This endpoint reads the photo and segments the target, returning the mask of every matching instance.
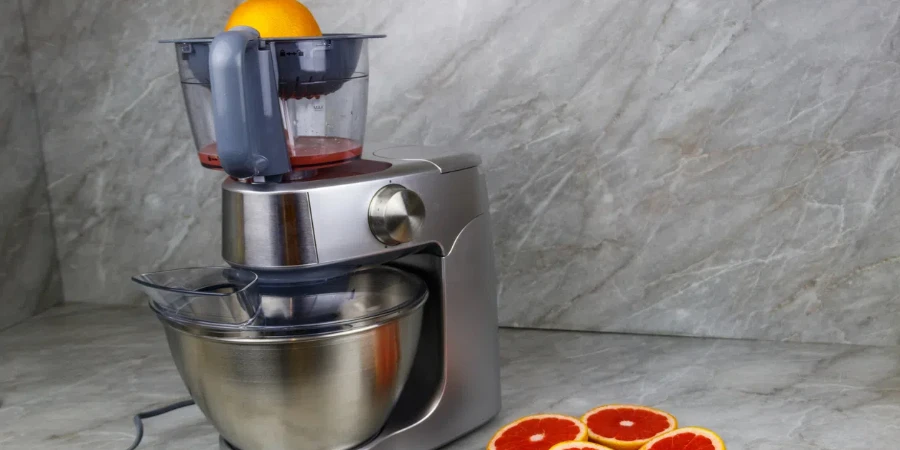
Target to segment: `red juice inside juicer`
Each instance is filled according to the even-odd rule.
[[[295,168],[307,168],[333,164],[357,158],[362,155],[362,144],[351,139],[335,137],[301,136],[294,139],[292,143],[288,143],[288,150],[291,166]],[[221,163],[218,157],[216,143],[211,143],[200,149],[198,155],[201,163],[204,167],[212,169],[222,169]]]

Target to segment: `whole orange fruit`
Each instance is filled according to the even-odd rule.
[[[316,20],[307,7],[295,0],[247,0],[234,9],[225,27],[226,31],[237,26],[248,26],[257,30],[262,38],[278,38],[323,36]]]

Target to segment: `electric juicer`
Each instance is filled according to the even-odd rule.
[[[194,400],[221,435],[220,448],[236,450],[424,450],[437,448],[484,424],[500,411],[496,284],[486,187],[478,156],[434,147],[363,144],[368,88],[368,41],[382,36],[344,34],[292,39],[262,39],[253,28],[237,27],[211,38],[173,40],[186,104],[201,165],[228,174],[222,185],[222,255],[228,266],[172,270],[135,276],[164,326],[175,364]]]

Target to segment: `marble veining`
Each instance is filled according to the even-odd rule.
[[[683,425],[702,425],[720,432],[731,450],[862,450],[890,448],[900,435],[896,425],[900,419],[900,353],[894,348],[822,344],[810,344],[503,329],[501,335],[503,410],[494,421],[445,448],[451,450],[480,450],[501,425],[529,413],[550,412],[578,415],[597,405],[612,402],[634,402],[659,406],[675,414]],[[186,393],[170,358],[161,327],[146,307],[70,304],[52,310],[0,334],[0,418],[0,446],[5,450],[122,450],[132,441],[132,414],[186,398]],[[216,433],[194,406],[146,421],[146,434],[141,449],[216,450]]]
[[[372,31],[390,35],[372,46],[369,138],[400,143],[461,143],[484,156],[492,202],[503,324],[512,326],[884,345],[900,343],[898,296],[900,261],[898,121],[900,105],[900,3],[891,0],[855,1],[606,0],[417,2],[409,0],[311,0],[307,3],[327,31]],[[218,29],[235,1],[89,1],[63,5],[49,0],[27,0],[26,12],[55,222],[68,300],[110,303],[139,302],[127,277],[143,270],[218,262],[218,176],[196,165],[169,48],[153,43],[164,36],[213,34]]]
[[[0,215],[0,330],[60,302],[62,295],[46,186],[45,170],[40,145],[40,136],[35,108],[34,92],[25,36],[22,11],[18,0],[0,1],[0,154],[3,160],[0,164],[0,204],[2,208]]]

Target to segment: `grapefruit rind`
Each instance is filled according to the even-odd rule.
[[[604,445],[616,450],[636,450],[643,449],[643,446],[655,438],[676,429],[678,426],[677,419],[670,413],[657,409],[641,405],[621,404],[609,404],[599,406],[589,411],[580,418],[583,423],[587,424],[589,417],[600,411],[610,409],[634,409],[648,411],[665,416],[669,421],[669,427],[656,435],[645,439],[630,441],[624,441],[612,438],[601,436],[595,433],[588,427],[588,436],[590,441]]]
[[[500,450],[495,445],[496,440],[503,435],[503,433],[528,420],[547,418],[554,418],[558,419],[569,420],[579,428],[579,432],[575,439],[565,442],[584,442],[588,440],[588,430],[586,425],[577,418],[559,414],[536,414],[522,417],[506,425],[495,433],[487,445],[486,450]]]
[[[684,427],[661,434],[655,437],[642,446],[639,450],[652,450],[652,445],[661,440],[672,436],[687,432],[701,435],[709,438],[713,443],[715,450],[727,450],[724,442],[720,436],[711,430],[700,427]]]
[[[548,450],[570,450],[574,448],[578,449],[582,449],[586,447],[593,450],[614,450],[607,447],[596,443],[581,441],[567,441],[555,445]]]

